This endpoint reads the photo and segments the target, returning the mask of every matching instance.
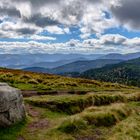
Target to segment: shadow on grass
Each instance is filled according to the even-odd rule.
[[[0,140],[17,140],[17,137],[21,135],[22,135],[22,130],[25,128],[27,121],[26,119],[14,125],[7,128],[4,128],[0,127]]]

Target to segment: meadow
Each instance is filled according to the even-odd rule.
[[[18,123],[8,128],[0,128],[0,135],[2,140],[127,140],[140,140],[140,133],[139,135],[140,128],[140,89],[136,87],[126,86],[115,83],[109,83],[92,80],[81,79],[77,78],[77,79],[39,73],[25,72],[18,70],[0,69],[0,82],[7,82],[12,86],[21,89],[22,91],[26,90],[31,91],[33,90],[44,94],[33,95],[24,97],[25,104],[27,113],[27,118],[21,122]],[[64,93],[62,94],[51,94],[55,91],[60,91],[57,93]]]

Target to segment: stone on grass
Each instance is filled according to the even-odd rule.
[[[25,109],[23,101],[23,97],[20,90],[14,88],[9,86],[8,84],[4,83],[0,83],[0,127],[5,127],[10,126],[18,122],[23,120],[25,117],[26,116]]]

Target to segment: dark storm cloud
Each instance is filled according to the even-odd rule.
[[[81,21],[82,18],[84,14],[85,7],[90,3],[99,3],[103,0],[84,0],[86,1],[76,0],[71,1],[69,0],[2,0],[2,2],[0,2],[1,3],[4,5],[9,5],[9,7],[0,7],[0,14],[3,15],[7,15],[11,17],[13,16],[18,17],[24,22],[34,24],[40,27],[44,27],[54,25],[65,24],[74,25]],[[42,15],[42,13],[40,11],[41,8],[45,6],[47,10],[51,4],[55,4],[56,8],[55,6],[56,9],[53,9],[56,13],[55,19],[52,12],[51,15],[52,16],[45,14],[47,15]],[[26,17],[26,11],[22,11],[25,9],[19,9],[19,7],[17,11],[18,3],[20,4],[20,3],[24,5],[26,3],[28,3],[29,6],[31,6],[31,14],[29,17],[28,13]],[[51,13],[51,8],[50,11]],[[58,15],[56,14],[59,13]]]
[[[84,14],[84,9],[85,3],[80,0],[70,1],[69,0],[66,5],[66,2],[67,1],[57,0],[59,1],[54,0],[50,1],[52,0],[41,0],[40,3],[41,4],[43,5],[41,6],[45,6],[41,3],[49,4],[47,3],[55,3],[55,4],[61,1],[61,4],[58,4],[56,7],[55,11],[61,12],[60,13],[59,18],[58,15],[54,19],[53,15],[51,16],[47,16],[47,15],[45,16],[40,13],[37,13],[37,14],[33,12],[31,17],[24,17],[23,21],[29,23],[33,23],[38,26],[40,27],[44,27],[49,26],[63,24],[77,24],[82,18]],[[36,5],[39,2],[36,0],[34,1],[32,0],[29,1]],[[72,20],[75,19],[74,21]],[[47,5],[46,6],[47,8]]]
[[[38,7],[48,4],[57,4],[61,1],[63,0],[14,0],[12,1],[19,2],[30,2],[32,6]]]
[[[112,6],[111,9],[112,12],[115,17],[123,24],[129,24],[129,26],[135,29],[140,29],[140,0],[121,0],[118,2],[120,2],[118,6]]]
[[[0,7],[0,15],[4,16],[7,15],[11,17],[16,17],[20,18],[21,16],[20,11],[13,7]]]
[[[55,25],[59,24],[58,21],[50,17],[45,17],[40,14],[34,14],[36,15],[33,15],[29,18],[24,18],[23,21],[27,23],[33,23],[38,26],[42,27]]]
[[[103,1],[101,0],[87,0],[88,2],[97,3],[101,3]]]
[[[64,0],[13,0],[11,1],[20,2],[30,2],[32,5],[37,6],[43,5],[46,4],[57,4],[61,2],[64,3]],[[85,1],[80,0],[81,3],[86,2],[84,1],[95,3],[99,3],[103,1],[101,0],[83,0]],[[79,0],[74,0],[77,1]]]
[[[17,29],[16,32],[23,35],[29,34],[33,34],[37,31],[35,29],[25,28],[20,28],[22,29]]]

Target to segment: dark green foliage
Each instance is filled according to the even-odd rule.
[[[108,65],[104,67],[99,69],[89,70],[85,72],[80,75],[81,77],[86,78],[98,80],[103,81],[117,83],[115,82],[123,84],[136,86],[140,87],[140,58],[137,59],[131,60],[117,64],[112,65]]]

